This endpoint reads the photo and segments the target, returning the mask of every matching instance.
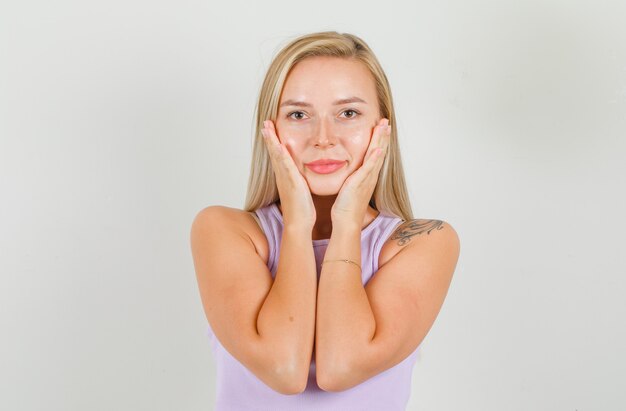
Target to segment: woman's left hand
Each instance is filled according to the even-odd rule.
[[[378,180],[379,173],[385,158],[389,144],[390,128],[388,125],[389,120],[385,118],[380,121],[378,125],[374,128],[373,135],[363,160],[363,164],[346,179],[339,192],[331,210],[331,216],[333,227],[344,225],[355,226],[361,229],[368,206]]]

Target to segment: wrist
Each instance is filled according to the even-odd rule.
[[[291,233],[298,235],[306,235],[311,236],[312,234],[313,227],[306,224],[298,223],[293,222],[293,223],[288,222],[284,221],[283,231]]]
[[[349,230],[356,228],[361,232],[363,220],[365,216],[363,215],[360,217],[351,212],[350,213],[336,214],[331,214],[331,219],[333,228],[336,227]]]
[[[336,237],[345,237],[356,236],[360,237],[361,231],[361,226],[357,223],[346,221],[341,222],[333,223],[331,236]]]

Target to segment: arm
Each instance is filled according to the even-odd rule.
[[[201,299],[206,316],[216,337],[229,353],[267,385],[276,391],[286,395],[301,392],[306,385],[312,350],[316,277],[313,253],[309,234],[288,230],[283,234],[283,244],[276,277],[274,282],[265,262],[258,254],[247,232],[256,228],[252,219],[242,220],[227,207],[211,206],[201,211],[194,220],[191,231],[191,246]],[[297,251],[311,249],[311,254],[305,253],[296,257]]]
[[[376,272],[364,288],[358,274],[358,267],[351,264],[339,263],[324,264],[319,285],[316,345],[316,360],[318,372],[318,385],[328,391],[341,391],[352,387],[398,364],[416,349],[431,328],[445,299],[458,258],[460,250],[459,240],[455,230],[448,224],[438,220],[412,220],[403,224],[391,238],[398,241],[402,248]],[[358,244],[360,252],[360,237],[353,230],[339,230],[332,249],[327,249],[327,259],[348,258],[354,260]]]
[[[274,282],[259,312],[257,323],[258,335],[279,353],[276,357],[277,361],[274,365],[277,375],[282,375],[284,379],[293,381],[295,394],[301,392],[306,388],[313,349],[315,326],[315,310],[317,287],[317,276],[314,253],[311,243],[311,232],[307,229],[285,225],[283,233],[276,275]]]
[[[361,273],[358,267],[353,264],[340,262],[330,262],[322,265],[318,294],[315,345],[316,371],[318,387],[326,391],[337,385],[336,378],[351,372],[352,356],[356,349],[372,339],[376,328],[375,320],[361,280]],[[324,260],[347,259],[361,263],[361,228],[357,226],[334,226],[325,255]]]

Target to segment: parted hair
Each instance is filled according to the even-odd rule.
[[[388,152],[385,158],[369,205],[378,211],[394,215],[408,221],[414,218],[407,190],[398,143],[395,114],[390,86],[387,78],[379,62],[367,44],[360,38],[355,35],[333,31],[324,31],[304,35],[293,39],[278,52],[272,60],[264,78],[256,105],[256,121],[250,172],[244,210],[253,211],[279,200],[279,194],[269,154],[262,137],[261,130],[266,119],[276,122],[278,111],[279,99],[290,70],[299,62],[309,57],[322,56],[355,59],[363,63],[371,73],[375,81],[381,118],[388,118],[391,131]]]

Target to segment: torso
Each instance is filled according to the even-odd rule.
[[[258,218],[254,212],[250,212],[228,207],[232,210],[235,223],[247,234],[254,245],[258,254],[267,265],[269,257],[269,245]],[[401,228],[402,223],[389,237],[383,245],[378,259],[379,263],[379,267],[381,267],[398,253],[404,247],[399,245],[397,240],[392,240],[393,234]]]

